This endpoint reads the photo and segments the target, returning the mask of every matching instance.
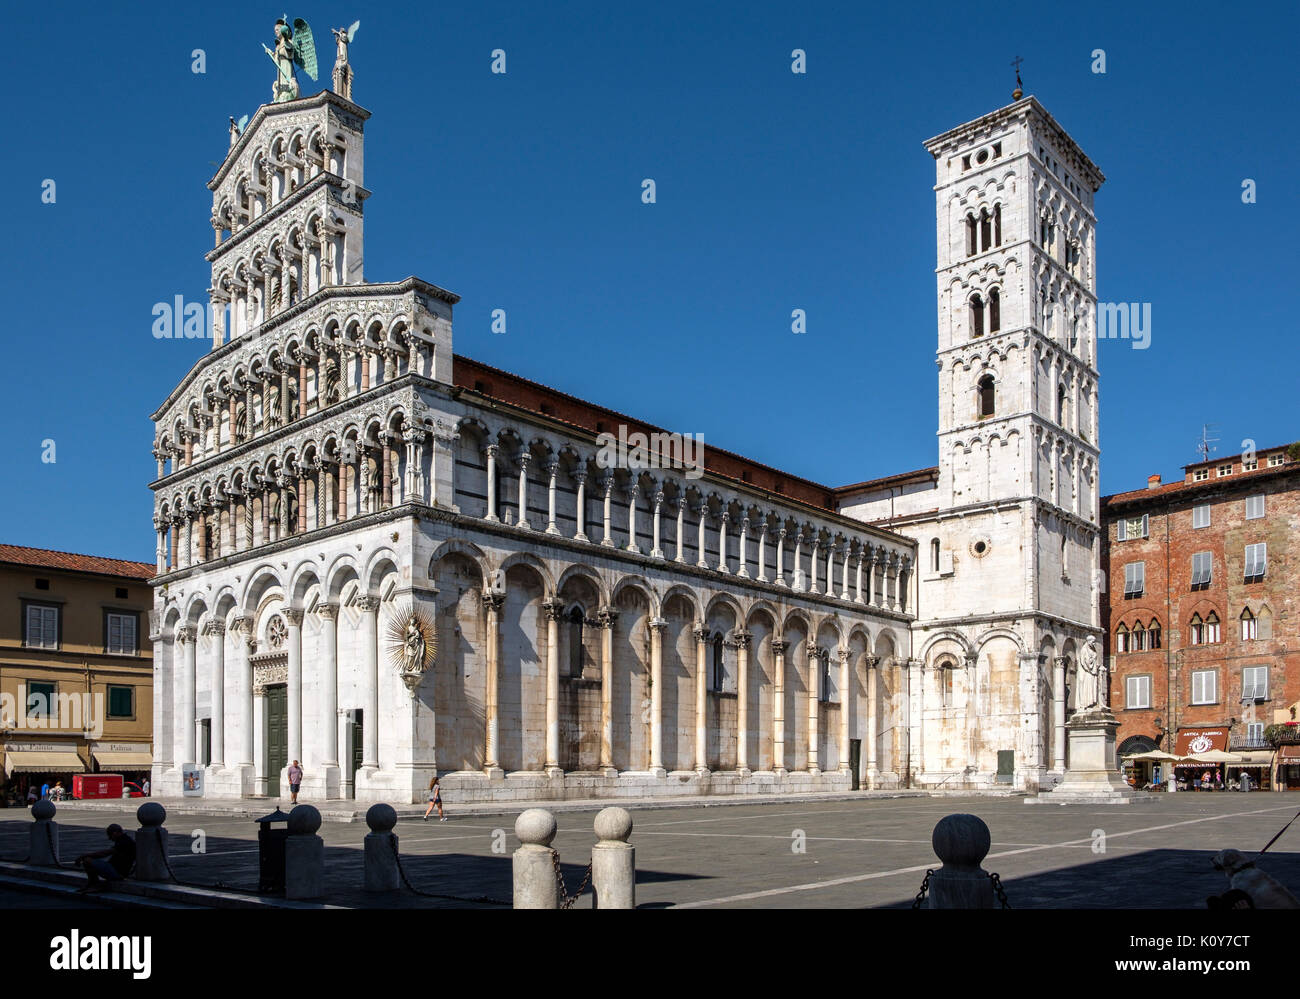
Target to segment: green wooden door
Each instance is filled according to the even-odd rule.
[[[268,753],[267,792],[269,796],[278,797],[280,793],[280,773],[288,764],[287,717],[287,685],[276,685],[267,687],[266,701]]]
[[[355,797],[355,774],[361,768],[363,756],[363,749],[364,721],[362,709],[357,709],[354,713],[355,718],[352,727],[350,762],[350,772],[347,780],[353,789],[353,797]]]

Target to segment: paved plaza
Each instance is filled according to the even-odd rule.
[[[896,908],[909,906],[928,867],[938,866],[929,842],[934,824],[947,813],[972,812],[988,822],[994,843],[984,868],[999,873],[1014,908],[1204,908],[1206,897],[1226,889],[1226,881],[1209,860],[1222,847],[1258,852],[1300,807],[1300,796],[1273,794],[1189,794],[1167,795],[1144,807],[1026,806],[1019,797],[872,798],[643,809],[634,808],[638,907],[721,907]],[[397,827],[406,872],[416,888],[460,898],[510,899],[514,815],[455,814],[445,823],[403,816]],[[173,868],[181,881],[254,889],[258,871],[257,826],[246,816],[214,814],[168,816]],[[326,904],[351,907],[440,907],[473,904],[456,899],[427,899],[406,891],[379,896],[361,892],[363,822],[326,822],[320,831],[326,843]],[[113,821],[134,830],[134,808],[81,808],[61,805],[59,819],[65,860],[106,844],[103,827]],[[593,810],[559,811],[556,842],[570,891],[580,882],[593,842]],[[1300,826],[1298,822],[1275,844],[1261,865],[1294,890],[1300,888]],[[0,811],[0,858],[15,859],[25,854],[29,816],[25,810]],[[206,837],[206,854],[191,853],[196,829]],[[26,904],[24,897],[6,896],[3,904]],[[590,906],[588,894],[577,905]]]

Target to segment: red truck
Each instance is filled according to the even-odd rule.
[[[72,777],[72,798],[78,800],[103,799],[121,799],[124,779],[122,775],[108,774],[77,774]]]

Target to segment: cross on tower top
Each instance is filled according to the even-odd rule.
[[[1016,69],[1016,87],[1013,93],[1013,99],[1018,100],[1023,96],[1022,82],[1019,69],[1020,65],[1024,60],[1017,55],[1011,64]]]

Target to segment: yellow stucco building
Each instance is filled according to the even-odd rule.
[[[147,628],[153,596],[147,582],[155,572],[151,564],[0,544],[0,783],[7,793],[61,780],[70,793],[74,774],[99,772],[122,774],[129,780],[141,780],[151,764],[153,663]]]

